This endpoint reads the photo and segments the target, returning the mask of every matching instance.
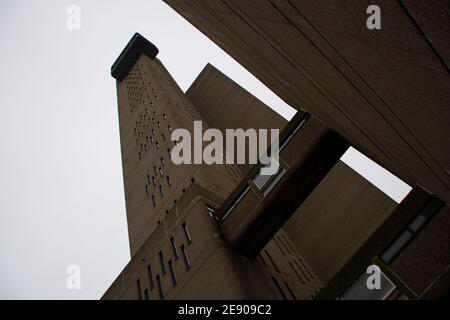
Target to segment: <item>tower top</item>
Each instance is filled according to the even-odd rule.
[[[111,69],[111,74],[115,79],[120,81],[127,75],[129,71],[133,66],[139,58],[142,53],[153,59],[156,57],[159,52],[158,48],[153,44],[141,35],[139,33],[135,33],[112,66]]]

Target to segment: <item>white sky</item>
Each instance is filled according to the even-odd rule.
[[[110,75],[110,67],[133,34],[137,31],[157,45],[160,51],[159,57],[182,88],[186,90],[208,61],[289,120],[294,111],[232,59],[160,0],[73,0],[0,0],[0,69],[3,73],[0,82],[0,299],[98,299],[128,262],[129,252],[122,176],[115,82]],[[387,190],[394,199],[400,199],[409,191],[408,187],[367,161],[354,150],[350,150],[343,159],[381,189]],[[80,265],[82,284],[81,290],[70,291],[66,287],[66,268],[70,265]],[[81,30],[69,31],[66,26],[66,8],[73,3],[81,8]]]

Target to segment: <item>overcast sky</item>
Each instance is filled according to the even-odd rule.
[[[115,81],[110,75],[110,67],[133,34],[138,31],[160,49],[159,57],[182,89],[186,90],[207,63],[211,63],[286,118],[292,117],[294,111],[231,58],[160,0],[90,0],[85,1],[43,0],[0,0],[0,69],[2,73],[0,81],[0,299],[98,299],[130,260],[121,165]],[[408,187],[360,155],[354,149],[346,154],[344,160],[358,170],[397,201],[409,191]],[[67,290],[66,285],[66,268],[70,265],[79,265],[81,269],[81,290]],[[68,7],[73,4],[81,7],[81,30],[69,30],[66,25]]]

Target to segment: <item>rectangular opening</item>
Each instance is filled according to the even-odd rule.
[[[265,166],[263,165],[262,167],[256,176],[252,180],[255,186],[265,195],[269,193],[282,177],[285,173],[286,171],[278,162],[278,169],[275,174],[271,175],[268,175],[262,174],[261,169]],[[273,157],[271,161],[276,161]],[[267,167],[270,165],[266,165],[265,167]]]
[[[166,272],[166,268],[165,267],[163,255],[162,251],[160,251],[159,254],[158,253],[160,263],[161,269],[163,273],[163,276]]]
[[[297,299],[294,293],[291,289],[287,282],[284,282],[285,286],[289,292],[291,296],[294,300],[298,300]]]
[[[289,264],[291,268],[294,272],[299,280],[302,284],[306,284],[305,279],[302,278],[298,272],[294,267],[290,261]]]
[[[182,244],[181,249],[183,257],[183,260],[185,265],[185,269],[188,270],[191,268],[191,262],[190,262],[188,254],[185,246],[183,245]]]
[[[284,256],[285,252],[282,248],[276,237],[276,235],[273,239],[273,240],[280,251]]]
[[[207,209],[208,215],[212,218],[217,221],[217,218],[215,214],[216,210],[216,209],[212,207],[207,205],[206,207]]]
[[[152,265],[148,265],[147,268],[147,272],[149,287],[151,291],[154,287],[154,285],[151,266]]]
[[[360,276],[353,284],[344,294],[342,297],[343,300],[383,300],[387,298],[396,288],[392,281],[380,270],[380,288],[374,289],[369,289],[367,284],[368,278],[374,273],[367,273],[365,270]]]
[[[178,252],[175,241],[173,237],[172,236],[170,240],[173,252],[173,254],[176,261],[179,257]]]
[[[160,276],[158,273],[156,276],[156,280],[158,292],[160,300],[163,300],[164,299],[163,290],[161,282]]]
[[[189,245],[192,241],[192,239],[188,228],[185,222],[182,225],[182,226],[186,240]]]
[[[136,281],[137,287],[138,299],[141,300],[142,300],[141,287],[140,281],[139,277]]]
[[[149,293],[147,287],[144,291],[144,296],[145,300],[149,300]]]
[[[278,282],[275,277],[271,276],[271,278],[273,282],[277,288],[280,294],[284,300],[287,300],[287,298]]]
[[[389,246],[381,255],[380,258],[387,264],[391,263],[397,256],[406,246],[420,231],[433,216],[439,211],[443,204],[441,201],[435,198],[428,201],[424,208],[421,209],[419,213],[400,234]]]
[[[170,273],[173,286],[176,286],[177,282],[175,273],[173,265],[171,260],[169,260],[168,265],[169,265],[169,269]]]
[[[270,261],[275,270],[280,273],[280,271],[278,267],[275,263],[271,256],[270,255],[267,250],[264,250],[264,251],[266,255]]]

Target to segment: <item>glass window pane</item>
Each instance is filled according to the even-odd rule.
[[[381,271],[380,276],[380,289],[369,289],[367,285],[367,279],[373,274],[368,274],[364,272],[346,293],[341,297],[345,300],[382,300],[388,296],[395,288],[395,286]]]

